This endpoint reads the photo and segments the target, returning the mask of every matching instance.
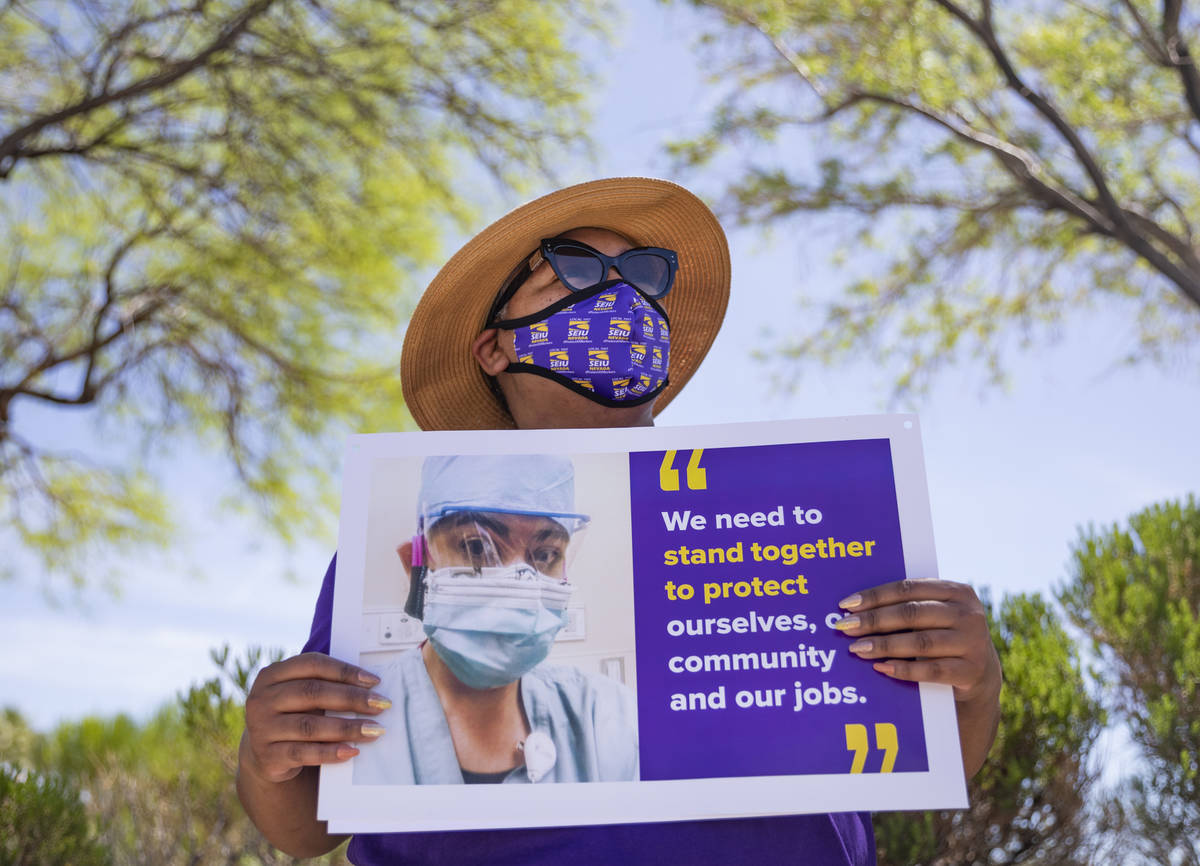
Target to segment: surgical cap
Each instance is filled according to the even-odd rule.
[[[422,470],[418,509],[427,527],[448,513],[462,511],[483,511],[552,517],[571,533],[588,521],[587,516],[574,512],[574,470],[570,459],[554,455],[474,455],[426,458]]]

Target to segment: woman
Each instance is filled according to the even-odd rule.
[[[568,569],[589,518],[574,511],[574,472],[569,458],[546,455],[429,457],[423,467],[418,509],[418,536],[397,550],[413,583],[409,611],[422,620],[427,639],[421,646],[402,653],[382,671],[379,688],[395,702],[375,718],[389,735],[361,752],[355,767],[355,784],[423,784],[618,781],[636,780],[638,764],[634,697],[628,688],[603,676],[544,662],[566,618],[567,602],[573,590]]]

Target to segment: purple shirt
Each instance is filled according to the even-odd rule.
[[[349,847],[349,860],[358,866],[389,866],[393,864],[443,864],[486,863],[490,866],[538,866],[568,862],[575,866],[606,866],[615,862],[627,866],[681,862],[699,865],[744,862],[775,863],[801,862],[809,866],[873,866],[877,862],[870,813],[839,813],[823,815],[778,816],[698,821],[498,830],[354,835]],[[316,605],[310,635],[303,651],[329,653],[336,555],[326,572]]]

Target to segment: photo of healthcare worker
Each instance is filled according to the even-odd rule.
[[[637,715],[633,684],[633,627],[629,543],[628,491],[623,460],[613,463],[614,455],[479,455],[382,460],[373,475],[368,527],[369,556],[364,591],[361,665],[382,678],[375,690],[392,704],[375,718],[383,732],[354,759],[354,785],[454,784],[631,781],[638,779]]]

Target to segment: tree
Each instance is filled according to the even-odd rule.
[[[1068,3],[994,4],[989,0],[691,0],[716,14],[706,40],[729,87],[705,134],[673,146],[682,163],[699,168],[734,146],[743,157],[724,193],[724,209],[745,224],[764,225],[833,211],[844,217],[847,283],[807,330],[777,347],[787,359],[832,358],[869,351],[895,373],[897,394],[924,387],[940,366],[970,357],[984,363],[995,381],[1002,378],[1004,353],[1014,339],[1025,345],[1050,335],[1083,308],[1103,306],[1128,313],[1134,332],[1124,360],[1162,359],[1200,335],[1200,184],[1200,76],[1193,59],[1197,20],[1178,0],[1074,0]],[[807,136],[825,157],[799,164],[792,156],[799,133],[815,126],[824,136]],[[864,249],[879,267],[863,267]]]
[[[183,441],[225,452],[255,512],[286,539],[303,534],[329,513],[330,435],[341,430],[399,429],[403,422],[397,337],[414,271],[435,262],[442,233],[466,222],[481,179],[511,190],[548,173],[548,156],[575,148],[583,121],[576,36],[596,29],[592,0],[502,0],[409,4],[386,0],[74,0],[60,3],[5,0],[0,8],[0,525],[51,572],[84,579],[84,553],[170,538],[170,511],[153,468],[128,459],[130,453],[160,454]],[[71,423],[38,407],[84,410],[99,426],[101,445],[80,458],[29,432]]]
[[[1113,806],[1124,813],[1138,849],[1153,862],[1200,866],[1200,504],[1193,495],[1186,500],[1155,505],[1129,517],[1128,525],[1083,531],[1073,550],[1074,573],[1059,593],[1070,618],[1092,642],[1100,663],[1106,704],[1127,725],[1142,761]]]
[[[1002,723],[986,764],[969,784],[970,809],[963,812],[887,813],[874,816],[880,866],[948,866],[1049,863],[1063,865],[1088,862],[1085,840],[1089,819],[1086,801],[1096,779],[1090,759],[1092,748],[1105,722],[1105,711],[1086,691],[1078,650],[1055,612],[1040,595],[1007,596],[996,609],[986,601],[993,638],[1002,662],[1005,682],[1001,697]]]

